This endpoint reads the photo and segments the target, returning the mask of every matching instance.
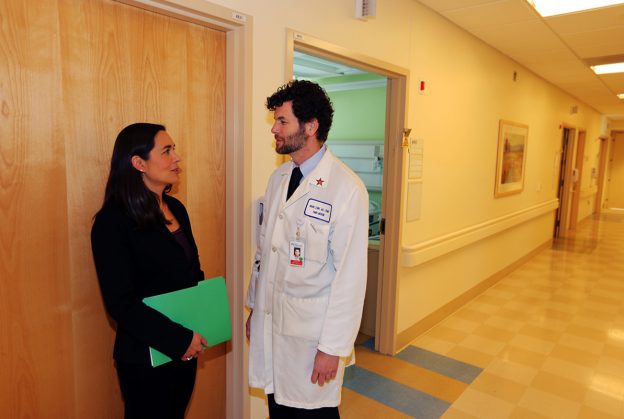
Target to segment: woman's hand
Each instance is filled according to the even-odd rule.
[[[184,361],[189,361],[192,359],[197,357],[203,353],[204,348],[208,346],[206,339],[203,336],[194,331],[192,340],[184,355],[180,358]]]

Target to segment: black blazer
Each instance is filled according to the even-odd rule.
[[[197,248],[192,234],[189,217],[182,203],[175,198],[165,195],[165,200],[187,237],[194,255],[189,261],[182,246],[178,243],[171,232],[163,225],[156,228],[138,229],[134,221],[126,214],[121,206],[111,202],[106,203],[96,216],[91,233],[92,252],[102,295],[107,311],[117,324],[114,358],[119,361],[138,364],[150,364],[149,345],[175,360],[182,357],[192,340],[193,332],[144,304],[142,298],[194,286],[205,277],[200,267]]]

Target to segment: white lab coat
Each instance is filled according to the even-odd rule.
[[[362,180],[327,150],[317,166],[301,183],[287,203],[286,195],[293,163],[285,163],[274,172],[269,181],[264,199],[264,222],[260,228],[257,254],[248,291],[247,304],[253,310],[250,335],[249,374],[250,386],[264,389],[267,394],[273,393],[277,404],[301,408],[333,407],[339,405],[345,362],[351,355],[360,324],[366,284],[368,233],[368,194]],[[328,354],[341,356],[337,378],[322,386],[310,383],[317,348]],[[290,265],[292,241],[305,242],[303,268]]]

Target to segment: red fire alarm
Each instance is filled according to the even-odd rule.
[[[425,90],[425,81],[423,80],[419,80],[418,83],[418,92],[419,94],[423,94]]]

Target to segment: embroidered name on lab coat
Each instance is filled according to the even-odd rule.
[[[309,199],[307,203],[305,208],[304,215],[313,218],[329,223],[330,219],[331,219],[332,205],[315,199]]]

